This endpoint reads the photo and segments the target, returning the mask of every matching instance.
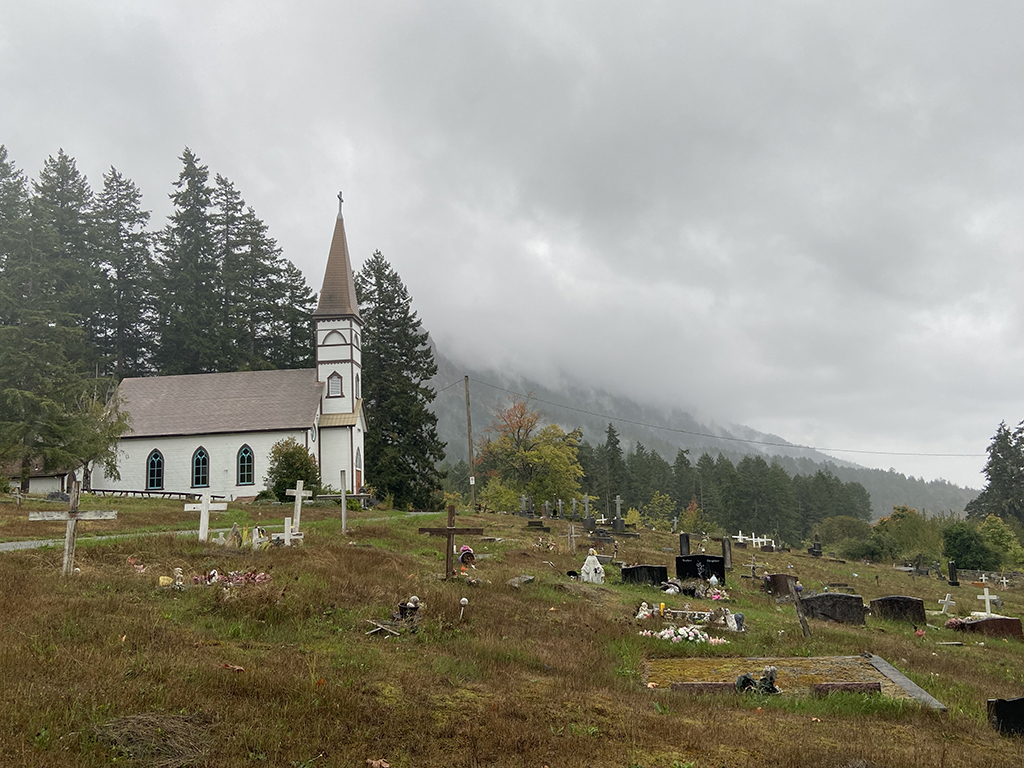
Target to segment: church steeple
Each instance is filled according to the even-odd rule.
[[[313,313],[314,317],[332,317],[353,316],[361,323],[346,235],[342,210],[343,197],[338,192],[339,209],[318,305]]]

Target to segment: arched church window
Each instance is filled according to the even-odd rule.
[[[357,447],[355,458],[355,468],[361,470],[362,468],[361,450]]]
[[[354,383],[354,395],[357,399],[361,397],[361,391],[360,378],[359,374],[356,373]]]
[[[192,460],[192,487],[209,487],[209,456],[205,449],[201,447],[194,452]]]
[[[338,330],[332,330],[324,336],[323,345],[326,346],[330,346],[343,345],[347,343],[345,337]]]
[[[163,490],[164,486],[164,462],[162,454],[157,450],[153,450],[148,457],[147,462],[146,490]]]
[[[254,484],[254,455],[252,449],[247,445],[243,445],[238,452],[237,459],[237,485],[250,485]]]
[[[341,375],[336,372],[331,374],[328,380],[328,397],[339,397],[343,396],[343,392],[342,379]]]

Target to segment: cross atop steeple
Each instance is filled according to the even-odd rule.
[[[339,191],[337,196],[339,201],[339,207],[338,218],[342,218],[342,212],[343,196],[341,191]]]

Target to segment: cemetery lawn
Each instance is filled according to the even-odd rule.
[[[677,768],[684,766],[853,766],[986,768],[1024,765],[1024,739],[1001,737],[986,722],[986,699],[1024,697],[1024,643],[946,631],[943,617],[930,615],[922,638],[912,626],[874,620],[860,627],[809,621],[813,637],[804,639],[792,605],[778,605],[742,575],[750,551],[734,550],[735,570],[727,574],[728,608],[746,616],[747,633],[711,632],[731,641],[723,645],[672,643],[638,633],[663,628],[662,619],[635,620],[640,601],[705,611],[713,602],[663,594],[652,587],[619,584],[619,569],[608,565],[605,586],[571,582],[564,572],[581,568],[587,544],[567,553],[566,521],[555,521],[540,541],[519,516],[459,515],[458,527],[481,527],[494,541],[460,537],[477,552],[476,586],[442,580],[444,539],[420,536],[417,528],[445,526],[445,517],[364,511],[349,514],[349,535],[342,536],[339,507],[305,506],[302,515],[305,545],[257,552],[230,550],[175,533],[197,528],[198,518],[176,501],[83,498],[82,509],[118,509],[118,520],[81,523],[74,578],[60,578],[62,546],[0,553],[3,615],[0,634],[0,766],[173,766],[347,768],[385,761],[391,768],[474,766]],[[816,700],[807,696],[693,695],[647,685],[648,659],[780,657],[856,656],[868,651],[884,658],[949,708],[940,713],[904,699],[849,693]],[[829,582],[849,582],[867,601],[893,593],[921,597],[930,611],[950,591],[961,616],[980,607],[979,590],[966,582],[959,588],[880,566],[822,561],[797,552],[759,555],[773,572],[796,572],[807,591]],[[62,506],[0,504],[0,539],[62,539],[64,525],[27,521],[27,510]],[[213,570],[266,572],[271,580],[232,588],[191,586],[180,592],[157,584],[179,566],[188,577]],[[620,539],[621,560],[674,566],[678,537],[645,530],[639,539]],[[291,506],[234,505],[211,516],[211,529],[247,524],[280,525]],[[366,634],[414,593],[423,601],[416,632]],[[1008,616],[1024,614],[1024,590],[994,586]],[[506,582],[526,573],[536,579],[515,590]],[[90,535],[153,533],[90,541]],[[762,667],[753,659],[746,670],[759,676]],[[460,598],[470,601],[460,621]]]

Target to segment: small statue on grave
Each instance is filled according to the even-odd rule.
[[[737,691],[744,692],[748,691],[765,695],[782,693],[776,685],[777,673],[777,668],[773,666],[765,666],[760,680],[755,680],[751,673],[746,673],[738,678],[736,682]]]
[[[237,522],[236,521],[233,525],[229,535],[227,539],[226,546],[230,548],[241,548],[243,540],[243,538]]]
[[[596,550],[591,548],[582,568],[580,574],[580,580],[584,582],[599,584],[604,584],[604,571],[602,566],[597,557]]]

